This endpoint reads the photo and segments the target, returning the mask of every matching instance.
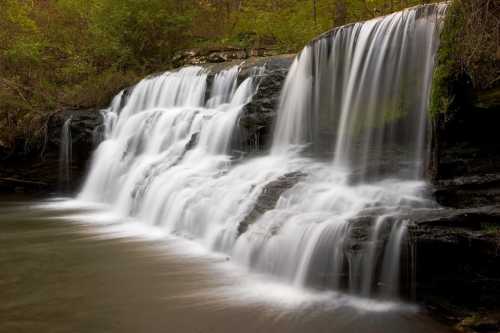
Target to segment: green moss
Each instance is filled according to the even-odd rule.
[[[465,106],[463,102],[468,103],[477,98],[477,106],[482,108],[497,104],[498,98],[498,91],[494,89],[498,86],[498,72],[497,49],[498,37],[496,33],[498,26],[498,20],[494,14],[494,3],[471,0],[454,0],[448,8],[441,35],[441,42],[438,50],[434,75],[429,112],[433,116],[453,112]],[[454,90],[466,87],[471,96],[455,96]]]
[[[436,64],[433,79],[430,106],[429,111],[432,116],[436,116],[440,113],[444,113],[449,112],[455,98],[451,90],[454,81],[456,81],[461,71],[459,59],[459,42],[461,35],[461,27],[463,26],[464,18],[460,9],[460,2],[454,1],[448,9],[440,39],[440,46],[438,50]]]
[[[481,224],[481,228],[485,233],[486,235],[495,236],[500,236],[500,225],[492,223],[483,223]]]

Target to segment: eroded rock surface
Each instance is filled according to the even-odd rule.
[[[240,223],[238,229],[238,234],[240,235],[247,231],[248,227],[256,221],[261,215],[270,210],[274,209],[279,199],[283,193],[297,184],[302,179],[306,176],[304,173],[298,171],[286,174],[271,182],[266,185],[259,196],[253,208],[245,218]]]
[[[99,110],[90,109],[86,110],[66,110],[53,114],[48,121],[45,146],[41,152],[16,152],[2,158],[0,172],[0,191],[7,192],[35,192],[46,193],[60,190],[59,182],[60,150],[63,124],[71,118],[69,129],[71,133],[71,141],[72,159],[69,165],[71,169],[72,176],[68,188],[73,191],[80,186],[92,153],[100,139],[103,121]]]

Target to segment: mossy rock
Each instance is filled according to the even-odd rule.
[[[429,111],[432,116],[436,116],[440,113],[447,113],[452,109],[455,99],[453,88],[461,73],[458,56],[459,52],[458,48],[461,31],[460,29],[463,24],[464,18],[458,7],[459,3],[455,1],[449,6],[440,38],[440,45],[437,53],[437,57],[432,86],[431,98]]]

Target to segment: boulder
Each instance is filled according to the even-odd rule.
[[[274,209],[279,199],[283,193],[297,184],[302,179],[306,176],[304,173],[298,171],[294,172],[288,173],[265,185],[253,208],[239,224],[238,229],[238,236],[246,232],[249,226],[258,220],[259,217],[268,211]]]
[[[259,88],[256,93],[251,102],[246,105],[239,120],[236,136],[237,143],[240,149],[249,152],[256,152],[263,151],[269,148],[272,143],[272,134],[276,116],[282,87],[294,58],[294,55],[285,55],[267,58],[265,62],[256,63],[259,66],[264,66],[264,69],[258,79]],[[241,73],[242,77],[248,74],[252,67],[245,67]]]

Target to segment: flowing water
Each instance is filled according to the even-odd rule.
[[[422,167],[426,154],[426,115],[434,57],[438,42],[439,23],[446,5],[429,5],[415,8],[377,19],[340,28],[311,43],[296,57],[284,85],[272,149],[264,157],[236,159],[232,154],[231,139],[241,112],[258,87],[258,71],[238,85],[238,67],[223,71],[213,78],[209,89],[207,73],[201,68],[193,67],[145,79],[129,92],[118,95],[107,112],[106,139],[99,147],[87,182],[79,196],[80,200],[109,204],[116,213],[137,218],[147,224],[161,227],[169,233],[196,240],[212,251],[227,253],[231,259],[252,271],[266,273],[299,286],[311,286],[388,298],[400,295],[402,245],[405,237],[406,223],[397,219],[398,213],[404,210],[434,205],[424,196],[425,184],[422,180]],[[288,179],[295,174],[294,184],[281,193],[267,211],[252,215],[259,199],[273,183]],[[368,214],[373,220],[367,235],[356,238],[353,221]],[[331,158],[314,157],[316,146],[325,146],[325,131]]]
[[[59,191],[66,191],[69,189],[69,185],[71,177],[72,150],[72,146],[71,123],[72,119],[70,116],[63,124],[61,132],[60,144],[59,177]]]
[[[245,293],[220,292],[223,296],[205,293],[213,288],[213,276],[205,276],[209,260],[191,258],[165,280],[180,288],[173,293],[184,301],[183,294],[200,293],[193,300],[224,309],[238,300],[249,299],[257,292],[259,300],[242,310],[234,309],[235,318],[246,317],[250,308],[267,298],[293,298],[293,309],[262,320],[267,329],[293,330],[282,325],[298,314],[297,330],[322,331],[328,328],[327,319],[336,324],[340,331],[385,332],[430,332],[433,328],[420,326],[412,313],[408,322],[392,312],[406,307],[393,302],[408,294],[411,271],[407,237],[408,222],[399,217],[402,213],[436,205],[427,196],[423,172],[427,151],[427,106],[440,24],[446,4],[421,6],[380,18],[339,28],[310,43],[295,59],[284,85],[271,149],[260,156],[235,153],[233,137],[238,128],[238,119],[257,90],[264,68],[257,69],[244,80],[239,79],[240,68],[236,66],[213,76],[201,67],[191,67],[146,78],[134,87],[117,95],[108,110],[104,110],[105,126],[104,140],[97,149],[84,187],[74,202],[49,204],[51,213],[57,206],[76,205],[72,214],[63,214],[62,220],[96,221],[96,216],[80,209],[82,205],[103,205],[107,213],[100,212],[99,218],[112,216],[112,231],[132,225],[133,233],[142,234],[143,230],[153,230],[193,248],[198,246],[225,262],[214,266],[232,266],[231,270],[217,276],[219,286],[246,285]],[[256,276],[272,282],[272,287],[264,288],[243,282],[245,278],[253,281]],[[203,286],[191,288],[181,280],[192,274],[199,276]],[[359,309],[384,309],[384,314],[365,314],[358,323]],[[166,265],[179,263],[167,246]],[[210,316],[206,308],[192,315]],[[251,323],[247,330],[256,331],[258,323]],[[383,321],[372,326],[375,317]]]
[[[412,307],[353,298],[333,293],[302,290],[272,281],[265,277],[250,277],[223,256],[212,254],[181,238],[172,238],[158,230],[145,229],[142,224],[116,219],[106,209],[91,207],[82,203],[50,201],[34,203],[23,198],[3,199],[0,206],[0,332],[65,332],[132,332],[226,333],[235,332],[288,332],[429,333],[444,333],[449,331],[420,314]]]

